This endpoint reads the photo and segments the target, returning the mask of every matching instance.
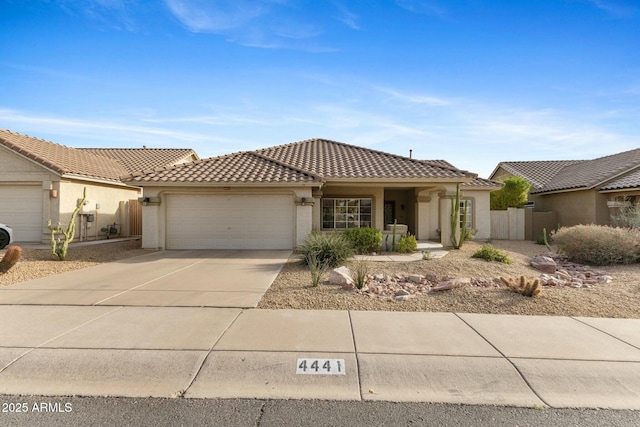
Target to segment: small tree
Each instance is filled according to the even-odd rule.
[[[505,210],[510,207],[520,208],[524,206],[528,198],[528,193],[532,185],[524,178],[517,176],[512,176],[504,179],[504,187],[501,189],[490,193],[490,209],[495,210]]]
[[[83,198],[79,200],[75,209],[72,214],[66,231],[62,229],[60,222],[53,228],[51,219],[48,220],[47,226],[51,233],[51,251],[54,257],[62,261],[66,259],[69,243],[75,238],[75,220],[78,213],[82,208],[86,199],[86,186],[83,191]],[[64,235],[64,239],[58,235]]]

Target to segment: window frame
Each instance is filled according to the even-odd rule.
[[[473,198],[461,198],[460,200],[459,225],[462,230],[463,224],[464,213],[466,209],[466,219],[467,223],[463,225],[466,230],[474,230],[474,206],[475,204]]]
[[[321,230],[335,230],[340,231],[352,228],[373,227],[373,197],[327,197],[321,199]]]

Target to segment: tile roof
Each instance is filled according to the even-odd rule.
[[[538,194],[564,190],[597,188],[603,190],[608,190],[640,187],[640,174],[637,170],[640,166],[640,148],[590,160],[542,161],[527,161],[505,162],[499,163],[494,172],[501,168],[510,173],[527,179],[532,185],[532,194]]]
[[[476,175],[456,168],[451,165],[417,160],[324,139],[311,139],[295,143],[201,160],[193,164],[189,164],[131,175],[126,181],[131,182],[256,182],[319,182],[329,179],[354,179],[359,180],[376,178],[391,179],[425,179],[423,178],[471,181]]]
[[[552,180],[548,182],[541,188],[534,192],[539,193],[571,189],[590,188],[596,188],[640,166],[640,148],[591,160],[578,162],[564,167],[556,174]]]
[[[514,175],[522,177],[531,183],[532,187],[535,191],[542,188],[556,176],[561,170],[567,166],[582,162],[581,160],[566,160],[564,161],[518,161],[500,162],[496,170],[501,167],[506,171]]]
[[[207,183],[305,183],[321,182],[321,178],[311,173],[300,171],[253,152],[241,152],[228,155],[205,159],[172,167],[167,167],[150,172],[133,173],[126,181],[134,183],[169,182],[194,183],[200,182]]]
[[[118,162],[123,165],[126,170],[131,173],[147,170],[151,170],[168,166],[171,166],[200,159],[193,149],[148,148],[79,148],[79,150],[85,151],[100,156],[109,158]]]
[[[505,185],[500,182],[478,177],[473,180],[473,181],[465,183],[461,185],[462,188],[469,187],[480,188],[493,187],[497,188],[501,188]],[[456,168],[452,164],[445,160],[437,159],[439,160],[423,160],[426,162],[443,166],[451,168]]]
[[[120,182],[120,177],[128,173],[125,167],[111,159],[48,141],[5,130],[0,129],[0,145],[20,154],[49,169],[61,175],[77,175],[89,178],[94,178]]]
[[[278,161],[300,170],[309,171],[326,179],[333,179],[356,178],[360,179],[383,178],[447,178],[473,179],[476,175],[453,167],[404,157],[383,152],[324,139],[311,139],[303,141],[257,150],[259,154]]]
[[[634,188],[640,188],[640,167],[634,171],[619,178],[609,182],[607,184],[600,187],[600,190],[614,190]]]

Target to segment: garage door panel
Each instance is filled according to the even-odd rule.
[[[10,225],[14,232],[14,240],[21,242],[38,242],[42,240],[42,214],[43,210],[42,205],[42,189],[41,185],[34,186],[30,185],[0,185],[0,222]]]
[[[168,195],[167,200],[167,213],[166,230],[167,248],[172,249],[289,249],[293,248],[294,222],[294,206],[292,197],[284,195]]]

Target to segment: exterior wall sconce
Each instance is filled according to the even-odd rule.
[[[303,197],[296,200],[296,204],[302,206],[313,205],[314,203],[314,202],[312,198]]]
[[[58,196],[58,190],[54,189],[50,189],[50,198],[57,198]]]

